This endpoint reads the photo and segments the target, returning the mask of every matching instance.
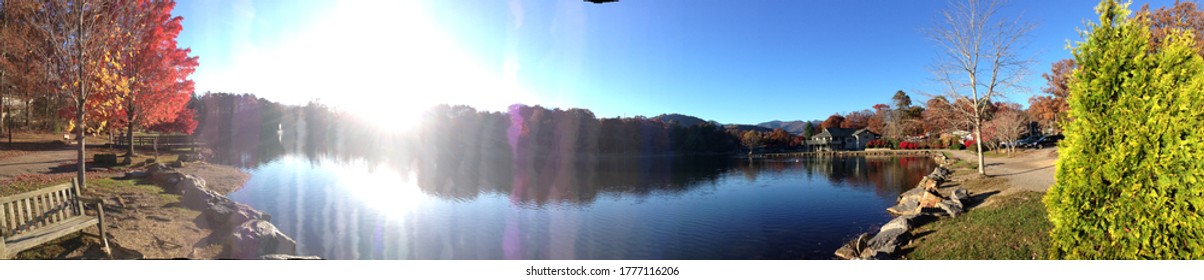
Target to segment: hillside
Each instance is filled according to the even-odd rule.
[[[780,128],[792,134],[798,135],[802,133],[805,128],[805,125],[809,122],[799,121],[780,121],[777,120],[773,121],[757,124],[757,126],[764,127],[770,129],[770,130]]]
[[[728,124],[723,127],[729,132],[741,132],[750,130],[760,132],[771,132],[774,130],[761,126],[732,124]]]
[[[651,118],[651,119],[667,123],[675,123],[679,125],[689,127],[708,122],[704,120],[693,116],[684,115],[680,114],[663,114]]]

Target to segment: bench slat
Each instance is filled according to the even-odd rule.
[[[66,199],[62,195],[61,191],[52,193],[55,201],[55,206],[57,218],[60,221],[65,219],[69,217],[63,208],[63,206],[66,202]]]
[[[47,223],[46,219],[48,211],[46,208],[47,203],[43,200],[41,195],[35,197],[30,199],[30,201],[33,206],[35,213],[34,217],[39,227],[44,227]]]
[[[12,218],[9,218],[10,213],[8,203],[4,203],[0,205],[0,244],[2,244],[2,240],[8,236],[9,228],[9,222]],[[0,248],[4,246],[0,245]]]
[[[24,207],[24,213],[26,217],[21,221],[25,226],[27,230],[32,230],[35,224],[30,222],[36,220],[36,215],[33,211],[31,205],[30,200],[22,200]]]
[[[95,225],[100,221],[95,217],[83,216],[74,217],[54,225],[7,238],[4,240],[6,249],[8,256],[0,256],[0,258],[6,258],[20,252],[37,246],[44,243]]]
[[[45,187],[45,189],[27,192],[19,193],[16,195],[8,196],[4,197],[0,197],[0,203],[19,201],[26,198],[34,197],[43,193],[51,192],[60,190],[71,189],[71,184],[67,183],[53,186]]]

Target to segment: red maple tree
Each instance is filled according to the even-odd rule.
[[[132,32],[137,34],[128,47],[130,51],[126,57],[126,74],[133,79],[129,90],[122,98],[124,104],[117,120],[126,126],[126,137],[128,142],[132,142],[133,133],[136,129],[143,128],[168,132],[191,133],[197,125],[192,118],[193,113],[186,106],[194,89],[194,82],[188,78],[199,64],[197,56],[188,56],[191,50],[179,48],[176,39],[182,29],[182,17],[170,14],[176,3],[172,0],[137,0],[132,3],[135,14],[140,16],[129,21],[130,26],[125,26]],[[134,153],[132,145],[127,151],[127,158]]]

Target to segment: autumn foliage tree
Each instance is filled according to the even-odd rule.
[[[1060,122],[1066,121],[1068,117],[1067,113],[1069,109],[1066,99],[1069,93],[1068,84],[1072,73],[1076,66],[1074,60],[1069,59],[1066,59],[1053,63],[1050,73],[1041,74],[1046,81],[1046,86],[1042,88],[1043,95],[1034,96],[1029,99],[1029,115],[1043,127],[1059,131],[1061,127]]]
[[[1137,18],[1148,19],[1151,33],[1149,40],[1152,47],[1159,48],[1166,44],[1168,37],[1180,31],[1185,30],[1189,31],[1196,35],[1195,42],[1193,45],[1194,50],[1199,54],[1204,55],[1204,36],[1200,36],[1204,31],[1204,11],[1194,1],[1184,1],[1176,0],[1172,6],[1159,8],[1151,11],[1148,4],[1144,5],[1137,14]]]
[[[845,121],[845,117],[840,115],[839,113],[835,113],[830,116],[824,121],[820,125],[821,128],[840,128],[842,123]]]
[[[179,49],[176,39],[182,29],[182,17],[171,15],[175,2],[171,0],[139,0],[132,3],[133,15],[137,15],[126,28],[134,34],[129,47],[129,55],[124,57],[127,61],[124,73],[133,81],[129,89],[120,96],[124,106],[116,107],[120,112],[121,121],[126,127],[125,136],[128,143],[132,143],[133,133],[140,128],[156,128],[173,132],[191,133],[195,126],[195,121],[191,120],[192,114],[186,106],[194,89],[194,83],[187,77],[193,73],[198,65],[197,57],[189,55],[190,49]],[[127,163],[134,152],[133,145],[127,145]]]

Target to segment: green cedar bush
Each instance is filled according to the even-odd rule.
[[[1056,181],[1044,198],[1052,224],[1050,257],[1058,259],[1204,259],[1204,184],[1204,124],[1204,60],[1192,50],[1193,34],[1184,31],[1168,36],[1166,45],[1154,50],[1148,44],[1151,35],[1148,20],[1129,17],[1128,7],[1113,0],[1104,0],[1096,7],[1101,22],[1091,24],[1073,51],[1078,67],[1073,73],[1068,101],[1072,119],[1064,131],[1065,139],[1059,145],[1061,155],[1057,164]]]

